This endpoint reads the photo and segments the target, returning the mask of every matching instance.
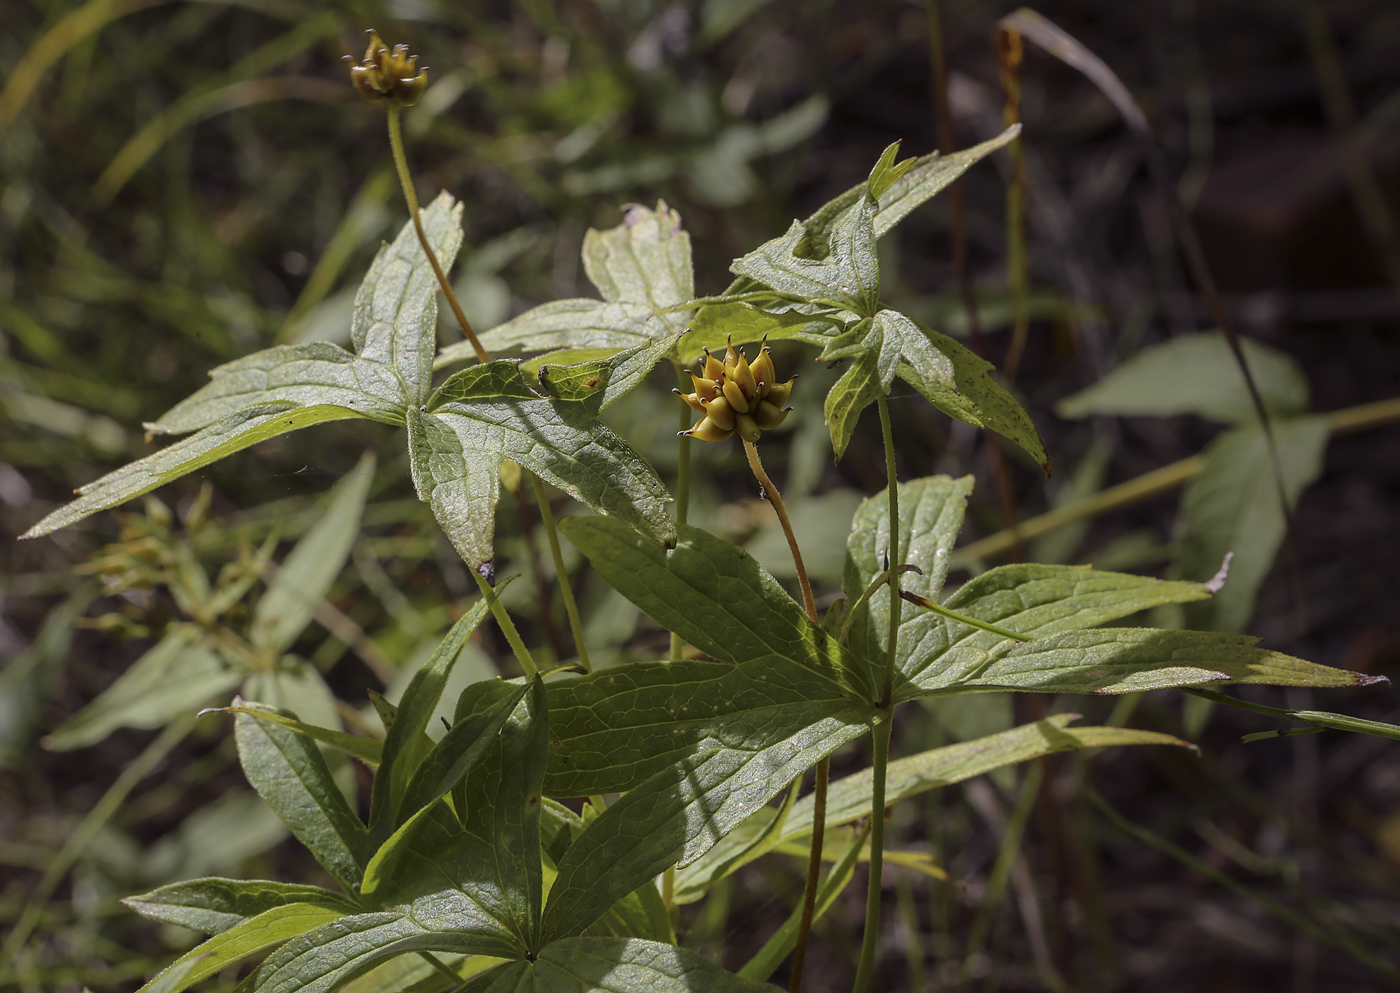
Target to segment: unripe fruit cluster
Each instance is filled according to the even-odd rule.
[[[369,43],[362,64],[350,66],[352,83],[359,94],[370,102],[379,102],[388,99],[401,106],[412,106],[420,98],[428,83],[427,69],[418,70],[415,56],[408,56],[408,45],[396,45],[391,51],[372,29],[369,33]],[[345,61],[350,62],[351,56],[345,56]]]
[[[762,343],[757,359],[750,365],[742,350],[735,351],[731,340],[722,363],[705,348],[702,375],[690,374],[696,392],[687,395],[675,390],[693,410],[705,416],[692,428],[679,434],[705,441],[723,441],[736,432],[747,442],[757,441],[762,431],[775,428],[783,422],[791,408],[782,408],[790,395],[795,378],[778,385],[769,347]]]

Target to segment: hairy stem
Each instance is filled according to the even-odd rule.
[[[527,677],[533,679],[537,673],[537,667],[529,651],[524,644],[508,613],[497,597],[495,590],[475,568],[468,569],[476,581],[483,596],[488,598],[491,613],[496,620],[524,671]]]
[[[824,841],[825,812],[830,769],[829,758],[823,758],[817,764],[814,792],[813,830],[809,855],[809,861],[789,988],[794,993],[800,991],[817,894]],[[777,515],[791,552],[803,598],[804,608],[810,621],[818,627],[820,622],[806,569],[781,495],[764,470],[755,444],[745,440],[744,445],[750,467]]]
[[[418,238],[451,309],[465,336],[471,343],[479,361],[483,363],[490,361],[490,356],[481,343],[464,313],[427,237],[421,223],[418,201],[405,155],[401,132],[401,111],[398,105],[391,102],[388,108],[388,128],[391,147],[398,176]]]
[[[566,571],[554,517],[543,484],[532,472],[530,476],[550,547],[559,586],[580,664],[585,670],[592,671],[587,651],[582,626],[575,598]]]
[[[804,563],[781,495],[764,470],[755,443],[744,440],[744,446],[750,467],[777,515],[792,555],[807,615],[813,624],[820,626],[820,622]]]

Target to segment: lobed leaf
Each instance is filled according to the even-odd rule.
[[[543,949],[535,962],[512,962],[470,982],[461,993],[575,993],[591,990],[606,990],[621,993],[772,993],[772,987],[739,977],[695,953],[671,944],[644,940],[601,937],[575,937],[552,942]]]
[[[644,541],[614,521],[567,517],[560,528],[610,585],[666,628],[716,658],[730,662],[790,663],[829,683],[831,696],[870,701],[875,697],[867,669],[829,635],[811,623],[800,606],[747,552],[698,528],[681,526],[677,545],[667,552]]]

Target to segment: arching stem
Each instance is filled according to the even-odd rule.
[[[388,128],[391,148],[400,183],[417,235],[441,288],[458,323],[465,336],[471,343],[479,361],[483,363],[490,361],[490,356],[481,343],[464,313],[427,237],[421,222],[418,201],[406,160],[401,131],[401,110],[397,104],[390,102],[388,109]]]
[[[813,828],[806,881],[789,986],[791,993],[797,993],[801,988],[818,887],[822,856],[830,766],[829,758],[824,757],[817,763],[813,802]],[[781,494],[764,470],[755,444],[745,440],[744,445],[750,467],[777,515],[791,552],[808,618],[815,625],[821,625],[804,563]]]
[[[538,477],[530,473],[531,479],[553,558],[557,579],[567,615],[580,665],[587,671],[592,671],[586,647],[582,625],[575,599],[564,563],[555,520],[543,485]]]

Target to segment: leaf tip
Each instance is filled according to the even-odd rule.
[[[1370,686],[1390,683],[1389,677],[1382,675],[1375,675],[1360,673],[1354,673],[1355,685],[1362,686]]]

